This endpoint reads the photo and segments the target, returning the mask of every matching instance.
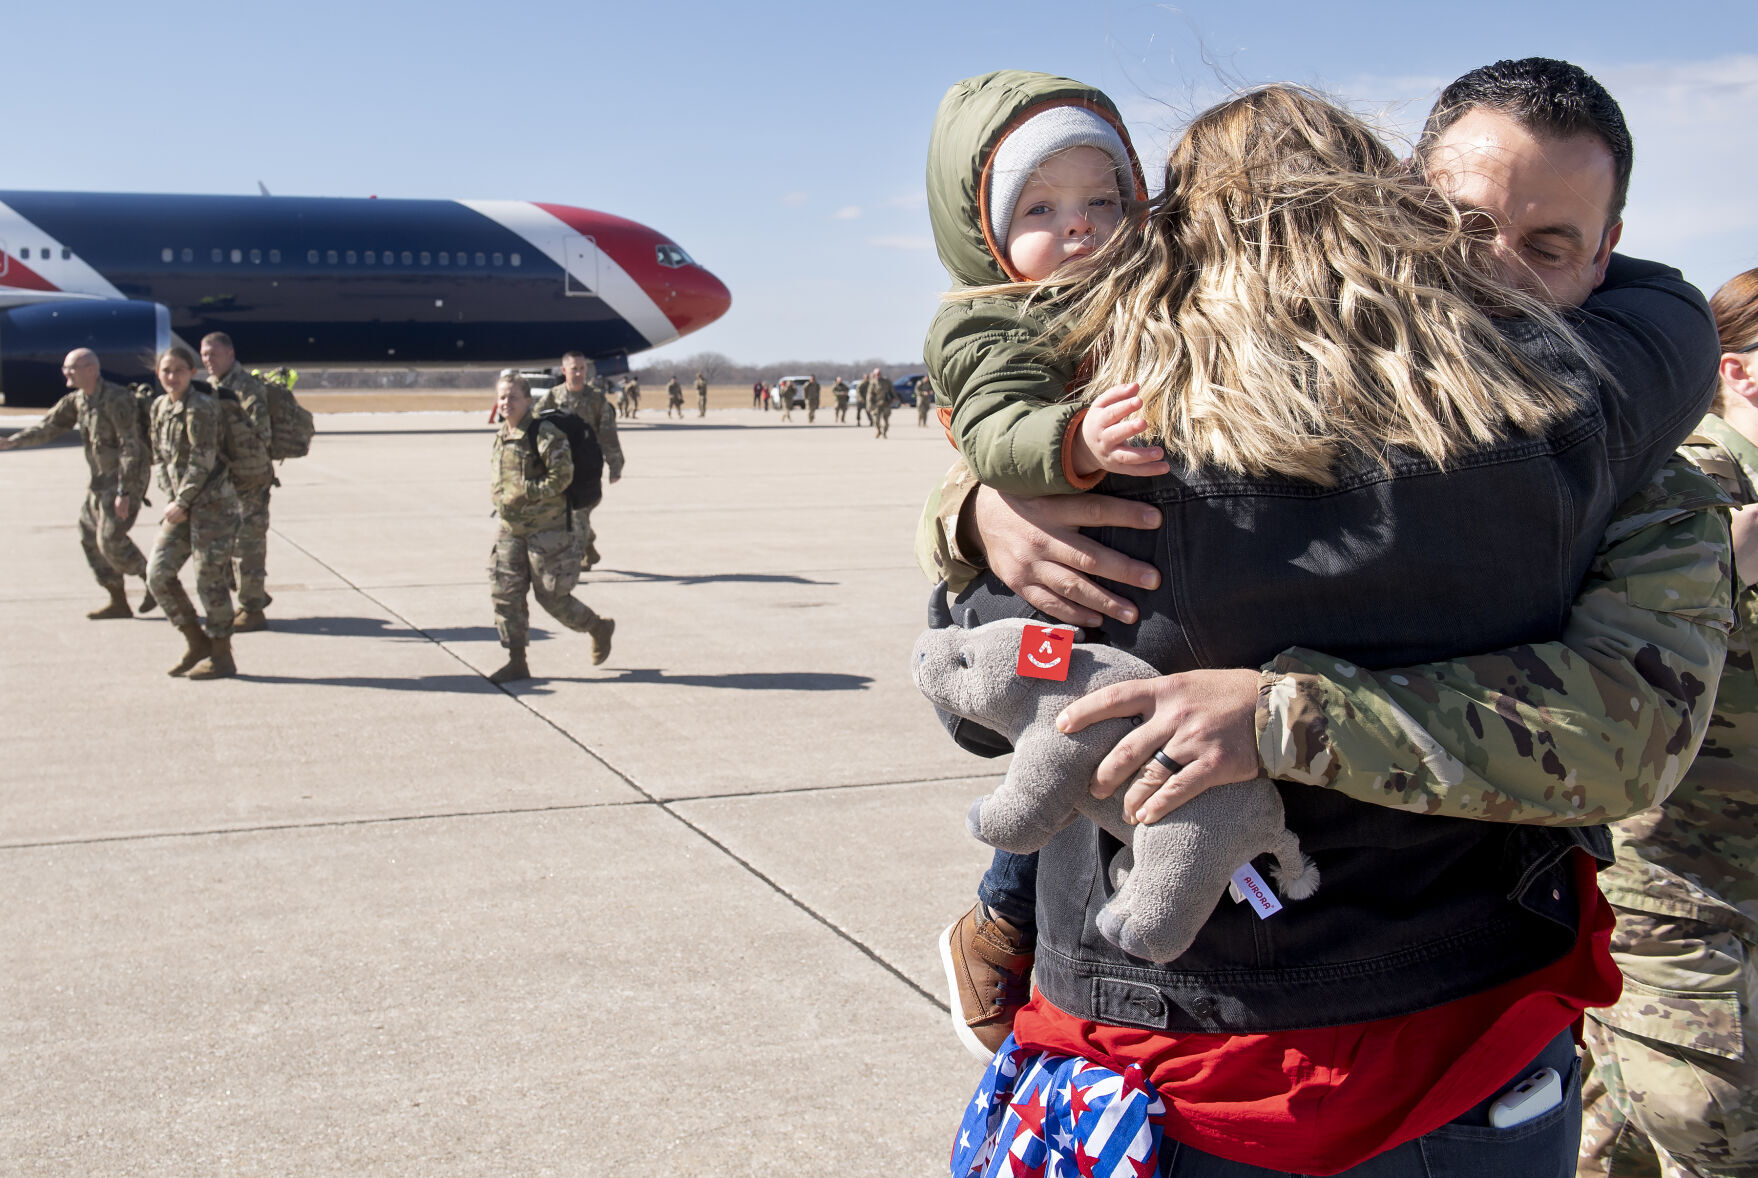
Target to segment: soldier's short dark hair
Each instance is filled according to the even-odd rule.
[[[1507,115],[1532,133],[1559,139],[1588,133],[1599,138],[1611,154],[1614,166],[1614,189],[1608,214],[1608,225],[1621,219],[1633,165],[1633,142],[1619,105],[1598,81],[1576,65],[1555,59],[1534,57],[1516,60],[1505,59],[1466,73],[1443,90],[1428,117],[1416,148],[1417,158],[1424,163],[1441,134],[1474,109],[1487,109]]]
[[[209,333],[202,337],[201,344],[217,343],[231,350],[236,351],[232,338],[227,333],[216,331]]]
[[[583,352],[576,350],[564,353],[561,358],[564,363],[571,358],[577,358],[583,362],[588,359]]]

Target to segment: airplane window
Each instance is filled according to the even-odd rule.
[[[448,251],[439,251],[437,260],[439,265],[446,266],[450,264]]]
[[[382,254],[382,263],[388,266],[394,264],[394,252],[386,249]]]
[[[180,260],[185,263],[189,263],[193,261],[193,250],[189,247],[184,247],[180,253]]]
[[[230,252],[230,261],[235,264],[240,263],[243,257],[241,249],[234,248]]]
[[[269,252],[269,261],[273,264],[278,264],[281,260],[281,252],[277,249],[271,249]]]
[[[327,264],[334,265],[338,263],[338,252],[334,249],[326,251],[325,257]]]
[[[377,256],[375,251],[368,250],[364,252],[364,263],[370,265],[376,264],[377,260]]]
[[[308,263],[312,264],[316,264],[320,258],[317,250],[313,249],[308,251],[307,256]]]
[[[223,261],[223,251],[217,247],[211,250],[211,261],[217,263]],[[313,259],[315,262],[315,255]]]
[[[162,249],[161,256],[162,261],[168,263],[172,261],[174,256],[174,251],[169,247]]]
[[[260,264],[262,259],[262,253],[260,249],[252,249],[250,252],[250,260],[252,264]]]
[[[510,264],[514,267],[519,267],[521,264],[521,256],[517,253],[512,253],[510,256]]]
[[[353,250],[346,251],[345,259],[347,264],[352,265],[357,263],[357,253]]]
[[[503,262],[503,256],[500,252],[493,253],[493,264],[496,268],[502,266]]]
[[[70,260],[72,255],[71,248],[63,247],[61,251],[62,260]]]
[[[664,243],[656,246],[656,254],[658,263],[669,268],[677,268],[692,264],[692,259],[679,247],[670,243]]]
[[[401,251],[401,261],[403,265],[408,266],[413,264],[413,256],[411,251]]]
[[[486,265],[485,254],[479,251],[474,254],[474,264],[479,267]]]
[[[28,260],[30,257],[30,250],[28,247],[20,248],[19,254],[20,260]]]
[[[420,261],[422,265],[431,265],[432,257],[430,251],[422,251],[420,255]]]

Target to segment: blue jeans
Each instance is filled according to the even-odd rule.
[[[979,885],[978,898],[993,912],[1017,926],[1035,927],[1036,883],[1038,857],[1036,853],[1021,855],[997,849]]]
[[[1500,1091],[1453,1121],[1342,1172],[1350,1178],[1574,1178],[1581,1131],[1581,1073],[1571,1032],[1563,1031],[1505,1086],[1504,1090],[1543,1067],[1554,1068],[1563,1079],[1564,1103],[1522,1124],[1500,1130],[1489,1125],[1488,1110]],[[1167,1138],[1161,1147],[1160,1178],[1289,1178],[1288,1173],[1220,1159]]]

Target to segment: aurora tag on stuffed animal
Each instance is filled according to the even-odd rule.
[[[1099,916],[1100,932],[1128,953],[1152,961],[1172,961],[1188,948],[1239,870],[1258,855],[1272,854],[1277,888],[1291,901],[1311,895],[1318,885],[1318,871],[1287,827],[1278,787],[1266,779],[1210,788],[1153,824],[1135,826],[1124,821],[1121,789],[1105,800],[1092,797],[1088,786],[1099,763],[1135,722],[1131,719],[1104,720],[1070,736],[1057,730],[1054,718],[1072,701],[1106,685],[1158,675],[1148,663],[1110,646],[1054,640],[1054,652],[1036,649],[1046,629],[1016,617],[968,628],[956,626],[939,588],[930,609],[937,626],[919,637],[912,653],[912,675],[920,691],[939,708],[1008,737],[1015,753],[1001,786],[973,804],[966,819],[970,833],[987,844],[1018,853],[1037,851],[1078,815],[1089,818],[1128,847],[1127,874]],[[1058,680],[1019,673],[1026,654],[1068,658],[1067,678]],[[1026,634],[1033,635],[1034,651],[1021,650]]]

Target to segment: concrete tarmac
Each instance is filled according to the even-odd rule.
[[[604,563],[583,578],[579,596],[618,622],[611,659],[593,668],[587,641],[533,608],[532,680],[499,690],[482,677],[501,662],[487,591],[489,432],[480,413],[322,414],[311,456],[282,466],[269,546],[270,631],[237,636],[238,679],[202,684],[165,677],[182,644],[159,612],[127,622],[84,619],[100,601],[74,528],[86,475],[77,445],[1,453],[0,587],[0,919],[0,1175],[942,1175],[955,1125],[981,1071],[950,1032],[935,937],[970,904],[989,852],[963,833],[963,812],[1001,770],[952,746],[907,678],[907,650],[924,623],[927,591],[910,552],[920,501],[952,457],[941,431],[895,413],[891,436],[737,409],[668,425],[659,409],[622,430],[629,466],[595,517]],[[157,530],[156,505],[132,533],[145,551]]]

